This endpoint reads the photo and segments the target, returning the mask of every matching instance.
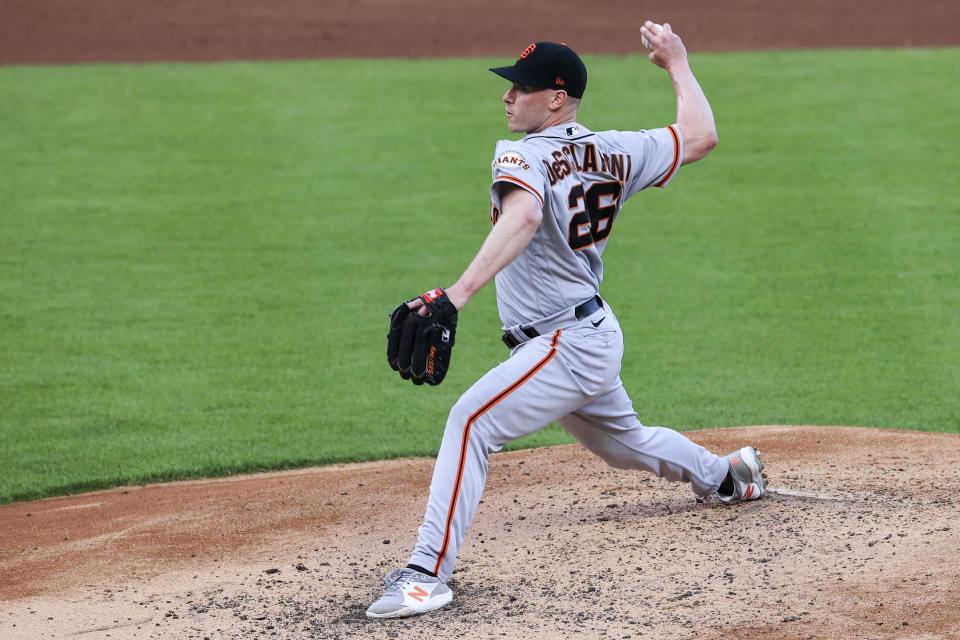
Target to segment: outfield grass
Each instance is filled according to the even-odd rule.
[[[508,354],[500,343],[492,286],[463,312],[451,374],[438,388],[414,388],[387,369],[383,356],[386,316],[399,300],[456,279],[487,233],[489,164],[496,138],[508,137],[499,98],[506,84],[485,69],[501,60],[335,61],[257,64],[0,67],[0,502],[131,483],[293,466],[435,453],[448,407],[479,375]],[[960,134],[956,49],[741,53],[693,56],[693,64],[715,108],[722,143],[706,161],[683,169],[668,189],[643,193],[628,204],[611,235],[603,293],[619,312],[628,338],[623,377],[644,423],[693,428],[754,424],[842,424],[960,432],[960,156],[954,146]],[[672,121],[675,106],[668,78],[641,57],[587,57],[591,78],[580,120],[595,129],[655,127]],[[570,441],[555,426],[514,445],[529,446]]]

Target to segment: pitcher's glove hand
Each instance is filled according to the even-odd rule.
[[[452,348],[454,343],[458,312],[441,287],[418,296],[424,305],[412,310],[409,305],[415,298],[398,306],[390,315],[390,327],[387,339],[387,358],[389,365],[405,379],[410,379],[416,386],[425,383],[436,385],[442,382],[449,367]],[[419,314],[425,308],[425,315]]]

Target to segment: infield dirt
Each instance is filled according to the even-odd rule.
[[[383,574],[406,561],[424,510],[433,460],[415,459],[130,488],[0,506],[0,639],[78,638],[457,638],[637,638],[920,639],[960,638],[960,584],[957,488],[960,483],[960,436],[853,428],[771,426],[687,433],[719,454],[749,443],[760,447],[775,494],[733,508],[695,501],[688,489],[642,474],[611,469],[576,445],[493,455],[485,499],[468,534],[453,581],[454,603],[444,610],[409,621],[367,621],[362,612],[380,593]],[[960,45],[960,3],[919,0],[908,7],[892,0],[833,2],[822,0],[782,1],[603,3],[602,8],[565,0],[498,6],[471,0],[453,5],[432,0],[280,1],[86,2],[13,0],[5,3],[0,31],[0,64],[308,58],[338,56],[419,56],[515,54],[532,39],[566,40],[584,53],[638,53],[641,18],[672,23],[691,51],[797,47]]]

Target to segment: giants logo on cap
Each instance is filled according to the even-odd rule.
[[[524,50],[519,57],[519,61],[524,59],[534,52],[536,48],[536,44],[530,44]]]

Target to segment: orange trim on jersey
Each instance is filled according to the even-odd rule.
[[[543,197],[535,188],[516,177],[508,175],[501,175],[494,180],[494,183],[504,180],[508,180],[516,183],[527,190],[531,192],[539,199],[541,205],[543,205]]]
[[[457,474],[449,508],[443,541],[433,573],[438,574],[449,545],[452,522],[459,496],[459,492],[466,460],[469,435],[473,424],[489,410],[521,386],[546,365],[556,355],[558,341],[562,331],[558,329],[554,334],[549,351],[544,358],[513,383],[502,391],[476,411],[466,422],[462,438],[461,448]]]
[[[667,127],[673,137],[674,145],[674,159],[668,171],[662,180],[654,186],[658,187],[663,187],[672,177],[680,163],[680,140],[678,132],[675,129],[673,125]]]

